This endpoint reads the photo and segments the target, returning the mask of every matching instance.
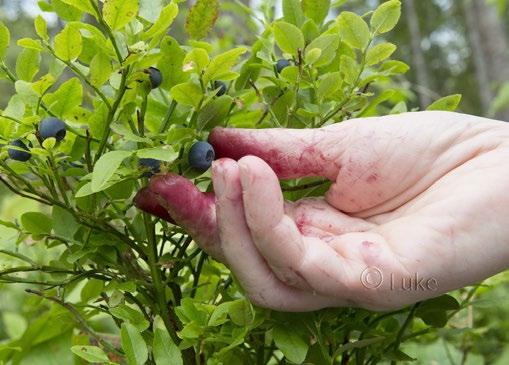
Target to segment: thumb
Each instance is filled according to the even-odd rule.
[[[213,146],[218,158],[228,157],[237,160],[247,155],[254,155],[264,160],[272,168],[279,178],[287,179],[311,176],[321,176],[335,181],[340,168],[338,162],[338,145],[341,141],[341,130],[338,125],[332,134],[329,128],[313,129],[264,129],[260,130],[246,129],[214,128],[209,137],[209,141]]]

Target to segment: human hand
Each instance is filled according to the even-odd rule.
[[[172,218],[188,230],[204,250],[229,266],[252,301],[259,306],[288,311],[303,311],[335,306],[352,306],[378,310],[398,308],[479,281],[505,269],[509,263],[509,124],[473,116],[444,112],[422,112],[347,121],[319,129],[292,130],[288,129],[247,130],[237,129],[214,129],[209,138],[220,159],[214,162],[212,173],[215,194],[201,192],[187,179],[171,174],[156,176],[136,198],[138,207],[168,220]],[[323,176],[334,182],[324,198],[307,198],[294,202],[284,202],[278,179],[298,178],[305,176]]]

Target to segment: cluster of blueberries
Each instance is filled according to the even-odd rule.
[[[205,171],[210,168],[215,157],[215,153],[213,147],[208,142],[200,141],[194,144],[189,151],[188,160],[189,166],[194,169],[200,171]],[[143,176],[149,177],[160,172],[161,165],[161,161],[149,158],[142,158],[139,162],[140,166],[148,171]],[[146,71],[149,75],[151,85],[153,89],[158,88],[163,82],[161,71],[154,67],[151,67]],[[226,94],[227,90],[227,85],[221,81],[215,81],[213,86],[217,91],[215,96],[222,96]],[[287,67],[291,65],[290,60],[286,59],[280,59],[275,63],[276,72],[279,74]]]
[[[189,152],[188,159],[189,166],[195,170],[203,172],[210,168],[215,158],[215,152],[211,144],[205,141],[199,141],[193,144]],[[161,170],[161,161],[156,159],[148,158],[141,158],[138,165],[147,171],[142,175],[145,177],[149,177],[160,172]]]
[[[208,142],[202,141],[194,143],[189,152],[188,159],[189,166],[198,171],[205,171],[210,168],[215,157],[215,153],[213,147]],[[143,175],[145,177],[149,177],[160,172],[161,170],[161,161],[156,159],[148,158],[140,158],[139,163],[140,167],[147,170]],[[163,80],[162,74],[160,70],[154,67],[150,67],[146,71],[148,74],[152,89],[156,89],[162,84]],[[221,81],[215,81],[213,87],[218,90],[215,96],[220,96],[225,95],[227,91],[227,87],[225,83]]]
[[[213,148],[208,142],[200,141],[191,146],[188,157],[189,166],[195,170],[204,171],[211,167],[212,162],[215,158],[215,153]],[[49,117],[42,120],[38,127],[38,136],[43,141],[49,138],[54,138],[58,142],[62,141],[66,135],[66,125],[62,120],[53,117]],[[22,140],[18,139],[11,142],[10,146],[17,147],[8,149],[8,154],[11,159],[18,161],[25,162],[31,159],[30,149],[31,145],[27,146]],[[148,170],[143,176],[149,176],[160,172],[161,164],[160,160],[148,158],[143,158],[138,161],[141,168]],[[163,79],[161,71],[153,66],[144,71],[148,74],[152,90],[161,86]],[[213,87],[217,90],[216,96],[226,95],[227,87],[225,83],[221,81],[215,81]],[[281,59],[276,62],[275,67],[278,74],[282,72],[286,67],[290,66],[290,60],[286,59]]]
[[[48,117],[41,121],[38,127],[38,135],[42,141],[43,141],[49,138],[54,138],[58,142],[62,141],[66,135],[66,127],[65,123],[61,120],[53,117]],[[22,140],[18,139],[11,142],[11,146],[17,147],[17,149],[12,148],[8,149],[8,154],[11,159],[18,161],[25,162],[29,160],[32,156],[30,152],[29,148]]]

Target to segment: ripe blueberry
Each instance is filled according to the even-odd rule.
[[[227,93],[227,87],[225,83],[221,81],[215,81],[214,84],[214,89],[219,89],[217,92],[216,96],[221,96]]]
[[[8,154],[11,159],[18,161],[25,162],[31,159],[31,153],[30,153],[28,148],[22,141],[18,139],[11,142],[11,145],[22,149],[27,151],[23,151],[15,149],[8,149]]]
[[[150,177],[160,172],[160,168],[161,164],[160,160],[155,159],[151,158],[140,158],[139,161],[139,165],[142,169],[147,170],[143,175],[143,177]]]
[[[66,135],[66,127],[65,123],[61,120],[53,117],[49,117],[42,120],[38,128],[39,136],[44,140],[53,137],[58,142],[64,139]]]
[[[215,157],[215,153],[213,147],[208,142],[201,141],[194,143],[189,152],[189,165],[193,168],[202,171],[204,171],[211,167],[213,161]]]
[[[152,89],[156,89],[157,88],[162,84],[163,80],[163,78],[160,70],[154,67],[151,67],[147,69],[147,73],[149,74],[149,77]]]
[[[290,66],[290,61],[286,59],[281,59],[277,61],[276,65],[276,69],[277,73],[281,73],[283,69],[289,66]]]

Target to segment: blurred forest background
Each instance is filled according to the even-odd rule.
[[[399,100],[406,99],[409,108],[424,108],[439,97],[459,93],[464,96],[459,108],[461,112],[497,118],[509,122],[509,0],[402,0],[404,13],[395,31],[389,33],[387,40],[397,45],[398,49],[394,57],[411,65],[410,71],[397,81],[397,88],[401,94]],[[405,349],[419,359],[418,364],[509,364],[509,276],[506,272],[487,281],[479,291],[471,309],[451,325],[458,331],[444,330],[438,333],[438,338],[431,337]],[[223,0],[222,12],[211,38],[220,48],[229,47],[233,44],[252,44],[258,29],[258,24],[248,16],[251,9],[255,10],[261,7],[273,7],[276,16],[281,14],[281,0]],[[51,33],[56,34],[63,26],[62,21],[40,11],[37,0],[0,0],[0,18],[9,28],[13,40],[25,37],[34,37],[33,20],[38,13],[47,18]],[[0,341],[8,334],[10,338],[17,333],[22,333],[36,309],[37,303],[27,298],[21,287],[10,287],[0,284]],[[0,220],[15,221],[23,212],[36,210],[32,202],[15,197],[0,187]],[[334,0],[335,12],[346,9],[362,14],[377,6],[380,0]],[[11,83],[4,80],[0,74],[0,109],[4,109],[13,91]],[[12,68],[17,54],[21,49],[12,41],[7,62]],[[183,24],[175,24],[172,29],[172,36],[184,39]],[[4,244],[14,238],[0,225],[0,242]],[[66,6],[58,0],[48,0],[55,6]],[[34,359],[30,364],[45,364],[44,359]],[[161,2],[164,0],[139,0],[143,2]]]

